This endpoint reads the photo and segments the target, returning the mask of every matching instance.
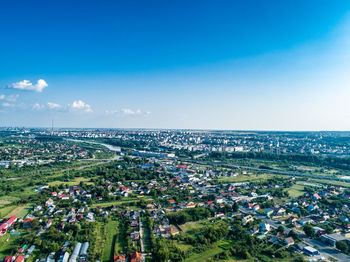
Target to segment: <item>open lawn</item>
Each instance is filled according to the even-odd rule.
[[[243,261],[248,262],[252,262],[257,260],[253,258],[249,259],[240,259],[236,258],[236,259],[232,257],[227,259],[221,260],[219,259],[213,260],[213,257],[218,254],[226,250],[229,250],[232,245],[230,240],[221,240],[203,252],[199,253],[194,253],[184,261],[187,262],[202,262],[209,261],[207,260],[211,259],[210,261],[232,262],[238,261],[243,262]],[[295,257],[288,257],[283,259],[279,258],[268,258],[272,260],[270,261],[283,262],[281,261],[288,262],[295,261]],[[178,245],[177,242],[176,245]]]
[[[127,239],[125,237],[125,228],[123,228],[123,224],[122,223],[118,223],[117,236],[114,248],[114,254],[120,254],[125,253],[122,251],[126,248],[127,244]]]
[[[61,180],[54,181],[47,183],[51,186],[58,186],[62,184],[64,185],[68,184],[69,186],[78,185],[79,185],[80,182],[83,182],[92,186],[93,182],[89,182],[91,178],[82,177],[78,177],[74,179],[74,180],[66,182],[67,181],[59,181]]]
[[[8,233],[0,237],[0,257],[3,258],[10,255],[12,250],[16,248],[16,244],[18,239],[22,238],[24,236],[13,236]]]
[[[209,222],[206,220],[200,220],[202,221],[189,222],[179,226],[181,228],[182,232],[186,233],[186,232],[203,227]]]
[[[123,200],[119,200],[108,202],[96,203],[91,206],[95,207],[99,206],[103,207],[107,207],[115,205],[116,206],[124,204],[126,204],[130,203],[135,202],[135,203],[139,201],[141,199],[127,199]],[[142,198],[143,200],[147,202],[148,201],[153,201],[153,199],[151,198]]]
[[[193,254],[184,261],[187,262],[204,262],[218,254],[222,252],[224,250],[216,245],[215,245],[200,253],[195,253]]]
[[[10,213],[14,211],[14,210],[19,207],[16,205],[8,205],[6,206],[5,206],[1,208],[0,209],[0,219],[2,219],[8,217]]]
[[[193,246],[184,242],[180,241],[174,241],[174,245],[180,249],[181,251],[186,252],[192,248],[193,248]]]
[[[22,218],[26,215],[27,215],[31,207],[28,205],[21,205],[19,206],[18,206],[5,216],[5,218],[8,218],[12,216],[16,216],[20,218]]]
[[[112,261],[114,253],[114,250],[115,242],[117,239],[117,235],[118,223],[117,221],[109,220],[105,227],[105,239],[103,251],[102,256],[102,261]]]
[[[142,218],[142,222],[144,231],[144,235],[143,239],[145,251],[147,252],[151,252],[151,242],[150,235],[151,233],[148,226],[147,227],[147,222],[145,218],[143,216]]]
[[[7,205],[11,204],[13,202],[6,200],[1,200],[0,198],[0,208]]]
[[[334,185],[340,186],[348,188],[350,188],[350,183],[338,181],[333,180],[317,179],[309,179],[310,183],[312,181],[323,184]]]
[[[287,190],[289,194],[290,197],[292,198],[296,198],[303,195],[305,192],[304,190],[304,186],[302,185],[296,184],[294,185]]]
[[[3,196],[1,197],[0,198],[0,209],[3,206],[10,204],[13,202],[20,200],[20,198],[11,196]]]
[[[94,227],[93,238],[94,240],[89,248],[89,253],[96,255],[97,260],[102,260],[102,254],[104,249],[105,237],[105,224],[100,222],[96,222]]]
[[[14,215],[20,218],[24,218],[33,208],[33,206],[29,204],[24,206],[23,207],[20,211],[19,209],[18,212]]]
[[[241,175],[230,177],[225,177],[219,178],[219,181],[228,183],[243,182],[250,182],[254,181],[265,180],[273,177],[277,175],[269,174],[248,174],[246,175]]]

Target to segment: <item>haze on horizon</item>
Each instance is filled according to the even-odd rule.
[[[291,1],[161,1],[13,1],[3,2],[0,11],[0,126],[49,127],[53,118],[56,127],[129,128],[151,128],[257,130],[350,130],[350,72],[350,1],[339,1]]]

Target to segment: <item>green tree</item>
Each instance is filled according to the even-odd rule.
[[[336,244],[336,248],[343,252],[343,253],[347,253],[349,250],[349,248],[346,242],[344,241],[337,241]]]
[[[305,225],[303,228],[303,230],[307,236],[312,237],[316,234],[315,233],[313,227],[310,225]]]
[[[284,231],[284,227],[280,225],[277,229],[277,230],[279,233],[283,233]]]

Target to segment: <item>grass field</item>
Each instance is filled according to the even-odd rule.
[[[137,198],[134,198],[136,199],[129,199],[113,201],[110,202],[96,203],[91,206],[95,207],[99,206],[103,207],[107,207],[115,205],[117,206],[120,205],[135,202],[137,202],[141,199]],[[153,201],[153,199],[151,198],[142,198],[143,200],[147,202],[148,201]]]
[[[174,241],[174,245],[180,249],[181,251],[185,252],[191,249],[192,247],[193,249],[193,246],[184,242],[180,241]]]
[[[102,252],[104,243],[104,224],[102,223],[96,223],[96,226],[94,232],[93,231],[94,239],[95,240],[92,244],[89,252],[91,252],[94,254],[98,254],[98,260],[101,260],[102,256]]]
[[[207,220],[200,220],[202,221],[190,222],[189,222],[179,226],[184,233],[188,232],[192,230],[200,228],[205,226],[208,222]]]
[[[118,228],[117,230],[118,232],[115,244],[114,251],[115,254],[120,254],[124,253],[123,251],[126,247],[127,246],[127,242],[124,236],[126,232],[122,225],[122,223],[118,223]]]
[[[0,208],[10,204],[13,202],[6,200],[0,200]]]
[[[29,204],[24,206],[20,209],[22,210],[18,210],[18,212],[14,215],[20,218],[23,218],[32,210],[33,206]]]
[[[115,242],[117,238],[118,221],[109,220],[105,227],[105,239],[103,251],[102,256],[102,261],[112,261],[113,259]]]
[[[8,215],[12,212],[17,208],[19,207],[16,205],[8,205],[6,206],[5,206],[1,208],[0,209],[0,219],[2,219],[8,217]]]
[[[12,196],[3,196],[1,197],[0,198],[0,208],[4,206],[12,203],[13,202],[20,200],[20,198]]]
[[[17,240],[23,237],[24,236],[13,236],[8,233],[1,237],[0,238],[0,257],[3,258],[6,256],[9,256],[11,253],[11,248],[12,250],[15,246],[16,247]]]
[[[322,184],[334,185],[350,188],[350,183],[343,182],[339,181],[330,180],[318,179],[309,179],[310,182],[316,182]]]
[[[142,218],[142,222],[144,231],[143,243],[144,241],[144,248],[146,252],[151,252],[151,242],[150,235],[151,233],[148,226],[147,225],[146,220],[143,216]]]
[[[239,175],[235,177],[225,177],[219,178],[219,181],[228,183],[243,182],[250,182],[254,181],[265,180],[273,177],[277,175],[269,174],[248,174],[246,175]]]
[[[22,218],[26,216],[32,208],[32,206],[28,204],[26,205],[19,205],[21,206],[15,205],[11,205],[1,208],[0,209],[0,218],[8,218],[12,216],[16,216],[20,218]]]
[[[292,198],[296,198],[303,195],[305,192],[304,190],[304,186],[299,184],[296,184],[294,185],[288,189],[289,196]]]
[[[24,213],[22,212],[25,208],[27,206],[23,205],[19,205],[21,206],[18,206],[5,216],[5,218],[8,218],[12,216],[17,216],[18,213],[22,213],[20,214]]]
[[[222,252],[224,250],[215,244],[214,246],[209,248],[205,251],[200,253],[195,253],[186,259],[185,258],[185,262],[204,262],[218,254]]]
[[[83,182],[87,184],[93,184],[93,182],[89,182],[90,180],[90,178],[80,177],[78,177],[73,180],[68,182],[57,180],[58,181],[54,181],[47,183],[51,186],[57,186],[62,184],[64,185],[68,184],[69,186],[78,185],[79,185],[80,182]]]

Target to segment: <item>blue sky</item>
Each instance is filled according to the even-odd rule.
[[[13,1],[0,4],[0,126],[50,126],[53,118],[57,127],[121,127],[219,129],[292,130],[350,130],[350,108],[348,104],[350,96],[350,76],[349,1],[296,1],[135,1]]]

